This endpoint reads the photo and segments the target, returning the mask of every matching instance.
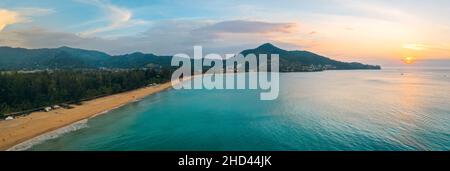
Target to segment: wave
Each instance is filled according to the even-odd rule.
[[[88,123],[89,119],[86,119],[76,122],[64,127],[62,127],[53,131],[48,132],[33,138],[21,143],[14,146],[6,150],[9,151],[24,151],[29,149],[34,146],[46,141],[57,138],[64,134],[82,129],[88,127]]]

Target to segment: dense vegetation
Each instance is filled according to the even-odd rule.
[[[123,55],[113,56],[99,51],[95,51],[80,49],[65,47],[50,49],[26,49],[22,48],[0,47],[0,70],[8,71],[13,70],[29,70],[60,69],[82,69],[117,68],[125,69],[142,68],[154,68],[170,66],[171,57],[165,56],[158,56],[151,54],[135,53]]]
[[[138,69],[134,70],[67,70],[47,71],[27,73],[11,72],[6,72],[0,73],[0,114],[14,112],[62,103],[82,101],[84,99],[126,91],[142,87],[152,83],[161,83],[169,80],[171,75],[171,70],[163,70]]]

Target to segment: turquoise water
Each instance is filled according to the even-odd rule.
[[[450,70],[429,70],[388,69],[380,71],[333,71],[310,73],[286,73],[280,75],[280,97],[273,101],[259,101],[259,90],[168,90],[146,98],[140,101],[112,111],[89,120],[86,128],[68,133],[34,146],[30,150],[219,150],[223,151],[234,150],[450,150]]]

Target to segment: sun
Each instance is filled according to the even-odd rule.
[[[403,60],[404,63],[407,64],[413,64],[415,61],[413,57],[405,57]]]

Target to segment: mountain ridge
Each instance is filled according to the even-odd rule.
[[[172,56],[159,56],[154,54],[138,52],[120,55],[111,55],[102,51],[81,49],[82,48],[74,48],[66,46],[55,48],[27,49],[28,48],[0,46],[0,70],[31,70],[54,69],[87,69],[110,68],[121,68],[125,69],[153,67],[170,67]],[[342,62],[307,51],[300,51],[298,50],[290,51],[282,49],[270,43],[265,43],[253,49],[248,49],[241,52],[241,54],[246,55],[250,53],[259,54],[280,54],[280,72],[287,72],[318,71],[332,69],[381,69],[381,66],[368,65],[355,62]]]

